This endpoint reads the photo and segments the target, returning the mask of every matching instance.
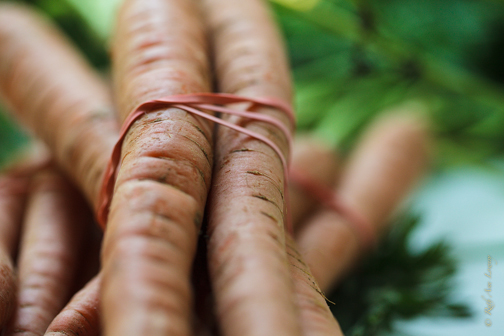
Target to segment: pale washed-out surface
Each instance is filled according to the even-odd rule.
[[[497,170],[481,168],[456,168],[434,177],[427,182],[414,199],[414,208],[424,215],[422,221],[412,237],[412,246],[416,249],[421,249],[434,241],[445,238],[452,244],[454,256],[459,260],[459,269],[455,280],[454,297],[459,301],[465,302],[473,312],[473,317],[469,319],[421,318],[396,323],[399,331],[396,335],[435,336],[455,335],[460,336],[504,336],[504,163],[494,164]],[[485,290],[488,282],[492,282],[492,299],[495,305],[491,316],[484,313],[486,304],[482,297],[489,298]],[[492,273],[491,278],[486,277],[488,254],[492,259]],[[493,324],[489,327],[484,324],[487,317]]]

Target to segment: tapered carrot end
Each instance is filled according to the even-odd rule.
[[[101,277],[97,276],[85,287],[72,298],[70,302],[53,321],[48,328],[45,334],[47,336],[66,336],[70,335],[89,336],[97,336],[101,334],[99,307],[99,293]]]

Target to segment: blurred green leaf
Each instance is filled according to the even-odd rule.
[[[0,108],[0,169],[6,165],[15,155],[21,149],[28,144],[29,140],[28,136],[21,130],[17,126],[14,121],[9,118]]]
[[[353,336],[362,335],[371,336],[388,334],[392,329],[393,322],[397,319],[407,319],[420,316],[432,316],[469,317],[471,313],[467,306],[458,302],[452,302],[449,298],[457,262],[449,253],[450,247],[443,242],[438,242],[419,252],[412,252],[409,247],[409,240],[416,226],[419,222],[419,218],[410,214],[397,218],[391,230],[373,254],[368,257],[355,273],[343,281],[335,291],[327,296],[335,304],[330,307],[337,319],[345,335]]]

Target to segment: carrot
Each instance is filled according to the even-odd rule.
[[[304,222],[317,206],[317,199],[305,191],[302,187],[298,185],[292,173],[298,174],[302,174],[314,182],[326,186],[333,186],[339,174],[338,158],[334,151],[316,139],[305,136],[297,138],[294,142],[289,180],[289,193],[291,217],[294,225],[295,231],[300,230]]]
[[[117,123],[114,117],[109,91],[104,83],[91,69],[65,38],[51,25],[35,13],[21,6],[9,4],[0,4],[0,95],[17,117],[48,145],[56,161],[83,191],[89,202],[96,207],[104,169],[118,135]]]
[[[300,313],[300,322],[303,335],[316,336],[332,336],[343,335],[338,323],[334,317],[327,304],[325,297],[321,291],[315,279],[298,251],[293,238],[288,234],[287,241],[287,250],[290,266],[291,275],[294,281],[296,300]]]
[[[17,7],[2,6],[0,30],[0,51],[4,51],[2,61],[0,86],[11,108],[47,142],[59,161],[86,192],[87,197],[96,207],[103,171],[113,143],[116,139],[115,122],[109,112],[110,103],[102,82],[87,67],[56,32],[33,14]],[[168,280],[178,286],[174,291],[175,297],[180,294],[182,298],[176,304],[186,317],[171,319],[184,329],[188,323],[188,292],[189,284],[178,280],[178,273],[189,273],[194,238],[198,229],[193,225],[201,220],[202,207],[205,202],[205,192],[195,191],[189,195],[184,193],[184,181],[195,182],[200,189],[206,189],[210,179],[211,154],[210,149],[210,125],[174,109],[159,113],[171,113],[173,120],[180,121],[190,128],[185,135],[183,126],[179,143],[187,150],[185,154],[175,146],[173,151],[153,160],[163,164],[161,169],[171,169],[171,159],[178,159],[180,164],[173,168],[177,174],[167,176],[165,172],[154,179],[175,178],[175,188],[156,182],[141,181],[144,177],[149,178],[150,165],[140,166],[142,170],[136,169],[138,176],[127,176],[128,169],[118,177],[133,178],[137,183],[128,191],[135,193],[136,188],[145,188],[150,196],[161,192],[165,202],[172,199],[179,199],[179,204],[170,203],[175,210],[165,207],[166,212],[158,211],[157,218],[170,233],[169,240],[178,243],[162,247],[162,253],[168,249],[179,262],[170,263],[176,271],[174,277]],[[189,55],[188,65],[180,67],[182,60],[175,58],[172,65],[195,74],[187,77],[189,81],[196,80],[196,85],[176,79],[180,72],[173,72],[175,86],[182,90],[204,91],[208,76],[201,73],[206,66],[201,58],[205,56],[203,35],[191,3],[178,2],[175,6],[181,6],[180,10],[170,14],[176,17],[181,14],[187,18],[181,21],[192,28],[182,33],[189,36],[188,41],[193,41],[193,47],[183,43],[177,45],[191,49],[191,53],[176,50],[167,57]],[[114,225],[110,225],[110,241],[118,238],[126,238],[132,227],[141,234],[137,243],[145,238],[141,233],[142,227],[133,222],[131,226],[121,226],[122,231],[113,230]],[[136,69],[162,64],[163,60],[144,59],[144,63],[137,64]],[[119,244],[107,244],[117,250],[122,248],[132,240],[122,239]],[[174,93],[164,81],[158,84],[167,89],[160,96]],[[118,181],[118,189],[127,189],[131,184]],[[172,225],[175,221],[185,224],[180,230]],[[163,30],[156,37],[170,36]],[[149,246],[159,247],[159,242],[153,237],[154,243]],[[146,217],[145,212],[139,211],[137,217]],[[105,251],[104,260],[115,259],[110,257]],[[151,260],[153,269],[158,266],[155,260]],[[123,193],[129,204],[133,199]],[[29,80],[28,90],[22,85]],[[130,261],[128,255],[123,253],[122,257]],[[150,225],[151,219],[147,216],[146,224]],[[165,306],[160,308],[169,311],[171,307]],[[158,14],[157,10],[151,8],[151,13]],[[144,156],[145,162],[150,160],[149,156]],[[140,262],[143,268],[150,265]],[[171,129],[179,130],[176,124]],[[158,129],[163,134],[166,128]],[[157,143],[164,148],[166,143]],[[155,185],[154,190],[150,190],[150,185]],[[131,260],[134,268],[138,264]],[[129,164],[123,161],[123,168]],[[200,162],[194,165],[193,159]],[[173,20],[166,23],[171,26]],[[26,104],[34,101],[38,104]],[[135,303],[128,307],[137,307]],[[149,150],[156,150],[152,145]],[[178,246],[183,253],[177,251]],[[146,133],[146,138],[152,134]]]
[[[70,335],[89,336],[96,336],[100,335],[100,311],[99,292],[101,279],[101,275],[98,275],[73,297],[61,312],[56,316],[47,329],[45,336],[66,336]]]
[[[300,174],[314,182],[325,186],[329,186],[334,184],[339,174],[337,155],[331,149],[315,139],[306,136],[297,138],[293,147],[292,162],[289,177],[290,208],[295,231],[303,230],[303,225],[307,217],[317,209],[317,199],[297,184],[294,174]],[[289,235],[287,241],[287,251],[291,274],[294,282],[297,306],[299,307],[301,328],[304,335],[316,336],[329,335],[343,335],[338,323],[335,319],[329,308],[324,295],[320,289],[308,266],[304,261],[293,238]]]
[[[103,269],[102,296],[104,329],[106,335],[190,335],[191,301],[190,273],[210,182],[213,162],[211,123],[177,108],[160,106],[136,121],[129,130],[122,146],[122,155],[103,245],[102,259]],[[113,75],[120,122],[124,121],[137,105],[149,100],[180,94],[208,92],[210,87],[206,40],[197,4],[191,0],[129,0],[124,3],[119,13],[113,45]]]
[[[16,276],[13,267],[13,263],[16,253],[21,224],[24,216],[25,204],[29,189],[31,174],[38,169],[46,165],[47,157],[42,153],[35,158],[30,156],[25,157],[24,155],[19,158],[4,172],[0,176],[0,329],[5,325],[8,319],[13,312],[16,304]]]
[[[4,326],[14,309],[15,305],[15,300],[16,286],[12,260],[16,247],[15,243],[19,232],[18,228],[21,221],[24,207],[24,200],[28,187],[28,183],[29,179],[25,177],[14,177],[5,175],[0,177],[0,328]]]
[[[0,4],[0,94],[15,115],[48,145],[58,162],[84,192],[89,202],[97,208],[98,202],[98,195],[103,177],[103,172],[109,159],[112,148],[118,137],[118,129],[112,107],[109,90],[103,82],[82,59],[82,58],[59,32],[42,18],[32,11],[21,6],[6,4]]]
[[[71,290],[78,264],[80,252],[84,246],[84,230],[92,221],[92,216],[85,206],[85,202],[73,188],[57,171],[49,168],[36,174],[32,179],[25,223],[23,229],[18,265],[19,271],[17,306],[14,317],[5,335],[12,335],[29,333],[39,335],[43,333],[51,321],[61,309],[72,294]]]
[[[265,143],[223,127],[219,127],[216,138],[216,161],[211,194],[208,207],[209,229],[209,261],[210,273],[217,304],[217,315],[224,335],[301,335],[294,295],[294,288],[290,274],[285,246],[284,223],[284,168],[280,159],[274,150]],[[291,86],[289,73],[281,39],[265,5],[261,0],[204,0],[204,10],[211,32],[219,90],[223,92],[249,97],[273,97],[289,103],[291,99]],[[273,126],[260,122],[241,119],[237,117],[222,117],[227,120],[268,137],[288,156],[287,139]],[[269,108],[258,108],[255,112],[275,117],[292,130],[293,126],[284,112]]]
[[[400,202],[418,179],[425,168],[428,160],[428,139],[425,123],[418,117],[401,113],[384,117],[371,127],[351,158],[342,176],[337,192],[344,202],[367,219],[372,229],[378,235],[382,233],[386,227],[387,221]],[[355,262],[362,252],[361,241],[350,223],[334,211],[325,209],[321,211],[310,220],[299,234],[298,239],[301,252],[323,291],[330,289]]]

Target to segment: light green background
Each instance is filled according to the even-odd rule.
[[[410,321],[402,321],[396,324],[401,332],[396,335],[435,336],[458,335],[485,336],[504,335],[504,162],[494,164],[496,170],[470,167],[453,169],[428,180],[415,197],[414,206],[424,216],[422,222],[412,237],[413,248],[421,249],[436,240],[445,239],[454,247],[453,252],[460,265],[456,276],[453,294],[455,298],[468,304],[473,313],[473,317],[469,319],[421,318]],[[486,305],[481,296],[486,296],[487,281],[492,281],[492,296],[495,306],[490,317],[483,312]],[[489,254],[497,264],[492,267],[492,278],[488,279],[484,274],[487,270],[487,258]],[[484,322],[487,317],[492,321],[492,327],[487,327]]]

